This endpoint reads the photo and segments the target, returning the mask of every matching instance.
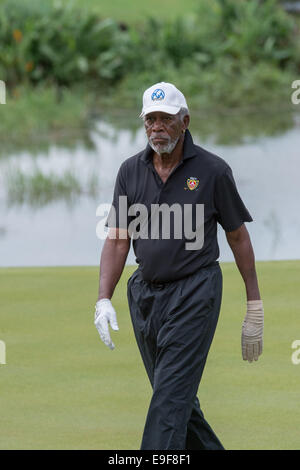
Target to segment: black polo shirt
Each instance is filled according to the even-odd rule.
[[[155,282],[166,282],[183,278],[216,261],[219,257],[219,250],[217,238],[217,222],[221,225],[227,233],[240,227],[243,223],[253,221],[239,194],[230,167],[223,159],[194,144],[190,132],[186,130],[183,151],[183,158],[169,176],[164,184],[153,166],[152,159],[153,151],[149,145],[141,152],[125,160],[120,167],[115,184],[113,203],[117,216],[116,220],[109,214],[106,224],[110,227],[128,228],[136,216],[127,216],[123,222],[119,218],[119,196],[126,196],[128,207],[134,204],[143,204],[151,214],[151,204],[180,205],[184,214],[185,203],[193,208],[193,229],[196,229],[196,204],[204,205],[204,235],[203,246],[199,249],[187,249],[187,243],[192,241],[186,238],[182,229],[182,237],[178,239],[174,234],[174,219],[170,216],[171,224],[170,239],[159,238],[151,239],[151,225],[150,214],[144,222],[149,224],[149,238],[133,237],[133,249],[144,280]]]

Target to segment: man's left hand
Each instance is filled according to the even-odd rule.
[[[251,363],[253,360],[257,361],[260,354],[262,354],[263,346],[264,313],[263,304],[261,300],[247,301],[247,311],[242,327],[242,336],[241,340],[242,344],[242,354],[243,360],[247,360]]]

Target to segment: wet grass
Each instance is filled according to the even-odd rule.
[[[89,109],[93,99],[86,91],[79,87],[72,90],[66,89],[57,90],[55,86],[45,87],[41,86],[34,89],[24,85],[15,88],[7,90],[7,95],[6,104],[0,106],[0,137],[2,144],[1,154],[25,141],[62,140],[64,139],[64,132],[67,131],[73,143],[77,141],[78,134],[84,139],[84,130],[88,128],[89,124]]]
[[[32,207],[38,207],[43,206],[55,200],[64,200],[72,204],[79,196],[86,195],[95,197],[98,189],[98,181],[96,175],[92,175],[84,185],[75,174],[71,170],[67,170],[59,175],[53,173],[45,174],[37,167],[31,174],[25,174],[21,169],[16,169],[7,171],[6,178],[7,202],[9,206],[13,205],[26,203]]]

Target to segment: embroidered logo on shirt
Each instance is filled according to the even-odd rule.
[[[188,178],[186,182],[187,182],[187,188],[183,188],[185,189],[194,190],[198,187],[199,183],[199,180],[195,177],[192,177]]]

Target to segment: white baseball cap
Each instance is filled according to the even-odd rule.
[[[142,111],[140,117],[142,117],[149,113],[157,111],[164,112],[171,114],[177,114],[182,107],[188,109],[188,107],[184,95],[173,84],[164,82],[160,82],[155,84],[146,90],[143,95],[143,106]]]

